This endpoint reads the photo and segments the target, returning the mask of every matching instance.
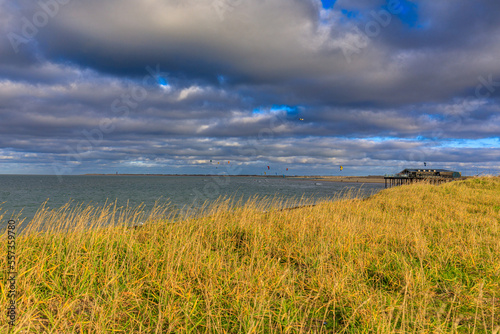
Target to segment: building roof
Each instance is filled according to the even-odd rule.
[[[437,169],[429,168],[425,167],[427,168],[416,169],[412,168],[407,168],[400,172],[402,173],[406,171],[409,172],[445,172],[454,172],[454,171],[442,169]]]

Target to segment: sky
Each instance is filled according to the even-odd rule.
[[[417,1],[405,0],[45,0],[0,0],[0,173],[68,175],[91,173],[255,174],[320,175],[379,175],[422,166],[458,170],[465,174],[500,173],[500,2],[496,0]]]

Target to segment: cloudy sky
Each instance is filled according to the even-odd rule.
[[[0,0],[0,173],[18,174],[147,173],[201,173],[262,174],[270,165],[272,173],[282,173],[288,168],[288,174],[361,175],[391,173],[407,167],[424,166],[456,169],[469,174],[483,171],[500,172],[500,2],[496,0],[413,1],[407,0],[214,0]]]

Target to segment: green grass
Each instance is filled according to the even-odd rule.
[[[34,220],[17,239],[18,269],[18,322],[12,333],[170,333],[198,332],[221,333],[374,333],[455,333],[498,333],[500,328],[499,304],[500,288],[500,178],[484,177],[434,186],[425,183],[387,189],[367,199],[346,199],[290,210],[272,209],[291,205],[278,200],[255,199],[244,205],[236,205],[230,200],[220,200],[204,209],[204,215],[180,220],[171,215],[168,207],[159,207],[147,217],[148,223],[141,229],[130,229],[144,214],[142,208],[117,208],[112,205],[105,208],[67,206],[57,210],[42,208]],[[2,309],[7,305],[5,278],[0,283]],[[7,332],[8,326],[1,320],[0,331]],[[6,258],[2,257],[0,264],[6,269]],[[104,227],[111,221],[115,227]]]

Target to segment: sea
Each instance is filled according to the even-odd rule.
[[[21,217],[29,221],[45,201],[47,207],[56,209],[71,201],[71,205],[90,204],[97,206],[116,201],[117,205],[134,207],[142,204],[146,210],[152,208],[155,203],[168,202],[173,208],[199,208],[206,202],[212,202],[221,197],[229,197],[239,200],[243,203],[249,199],[255,197],[272,199],[277,198],[291,202],[303,199],[313,202],[338,198],[341,193],[354,193],[364,197],[372,195],[384,188],[384,184],[343,183],[309,179],[251,176],[179,176],[117,175],[45,176],[37,175],[0,175],[0,215],[3,214],[5,221],[21,212]]]

